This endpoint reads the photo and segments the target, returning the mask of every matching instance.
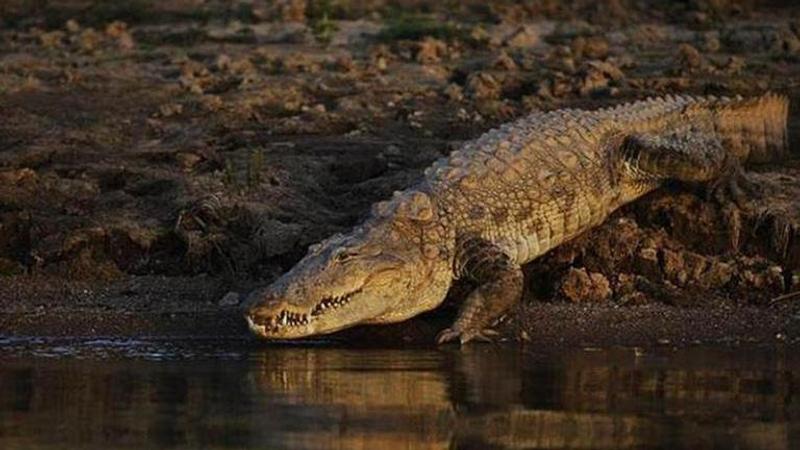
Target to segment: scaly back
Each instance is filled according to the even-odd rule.
[[[457,183],[467,189],[478,186],[486,175],[496,176],[516,183],[525,173],[543,181],[559,172],[602,167],[614,142],[608,141],[612,136],[664,131],[695,127],[708,128],[719,136],[725,146],[733,151],[743,162],[758,163],[773,161],[786,157],[788,149],[786,126],[788,111],[787,97],[771,94],[751,98],[669,96],[649,99],[593,111],[570,109],[563,109],[529,115],[485,133],[476,140],[465,144],[462,148],[437,161],[425,172],[427,181],[432,185]]]

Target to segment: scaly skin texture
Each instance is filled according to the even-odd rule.
[[[262,338],[287,339],[328,333],[359,324],[399,322],[440,305],[453,281],[466,276],[478,285],[465,301],[454,324],[439,335],[438,342],[484,340],[491,338],[490,326],[521,298],[523,279],[521,266],[604,221],[614,210],[661,186],[667,180],[708,184],[723,202],[741,195],[742,165],[778,159],[787,152],[786,122],[789,102],[785,97],[768,94],[752,99],[672,96],[636,102],[596,111],[558,110],[529,116],[490,131],[432,165],[419,184],[375,205],[370,218],[347,235],[337,235],[311,248],[307,256],[272,285],[250,295],[246,316],[252,330]]]

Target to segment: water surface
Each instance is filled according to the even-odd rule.
[[[99,340],[88,341],[14,340],[0,338],[0,449],[113,448],[150,448],[445,449],[449,448],[580,449],[686,448],[697,449],[800,449],[800,411],[793,387],[800,365],[794,351],[782,347],[655,349],[579,349],[542,355],[514,347],[478,346],[465,349],[348,349],[319,346],[260,347],[234,342],[215,343]]]

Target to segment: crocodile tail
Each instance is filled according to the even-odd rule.
[[[732,149],[742,162],[748,164],[755,164],[779,161],[788,157],[789,153],[787,130],[787,124],[789,101],[786,96],[772,93],[767,93],[758,97],[743,99],[721,100],[716,115],[716,129],[726,148]]]

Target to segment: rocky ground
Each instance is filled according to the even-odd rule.
[[[238,307],[242,294],[275,278],[299,259],[309,244],[357,223],[373,203],[412,183],[432,161],[496,125],[531,112],[562,107],[595,107],[663,94],[749,95],[770,90],[787,94],[792,101],[790,124],[791,154],[782,162],[752,170],[769,195],[751,204],[738,222],[692,186],[671,186],[615,214],[605,225],[527,266],[526,301],[503,327],[508,340],[629,343],[740,339],[800,339],[800,161],[800,114],[800,7],[789,2],[691,1],[681,3],[610,1],[539,2],[530,7],[513,2],[394,0],[243,1],[189,0],[110,2],[83,0],[37,1],[9,0],[0,5],[0,311],[0,334],[62,334],[242,335]],[[428,317],[396,327],[353,331],[344,338],[366,332],[412,341],[425,339],[450,318],[465,289],[455,288],[448,306]]]

